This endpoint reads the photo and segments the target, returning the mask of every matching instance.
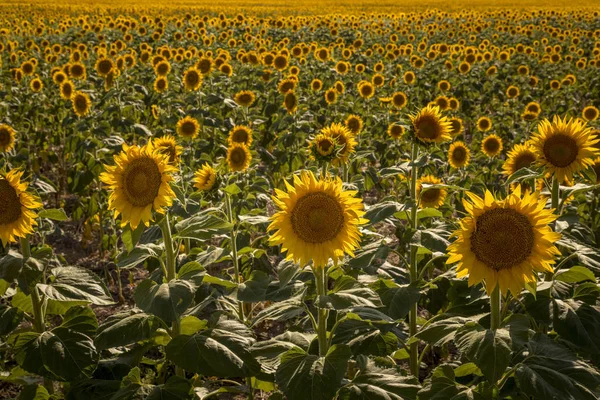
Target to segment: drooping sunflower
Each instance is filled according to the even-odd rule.
[[[364,123],[361,117],[357,115],[349,115],[346,119],[344,123],[348,129],[353,133],[351,134],[357,135],[362,131]]]
[[[532,146],[528,142],[523,144],[516,144],[512,149],[507,155],[507,159],[504,163],[502,168],[504,174],[509,176],[513,174],[522,168],[528,168],[536,162],[537,156]]]
[[[423,184],[429,184],[433,185],[442,184],[442,180],[434,176],[430,175],[426,175],[417,180],[417,197],[420,198],[419,203],[419,208],[429,208],[427,207],[438,208],[444,204],[445,199],[447,195],[447,190],[444,188],[423,188]]]
[[[215,170],[207,163],[206,163],[195,172],[194,179],[194,185],[198,190],[203,191],[210,191],[214,187],[216,180],[217,175]]]
[[[494,134],[490,134],[484,138],[481,145],[481,149],[483,153],[489,157],[494,157],[500,154],[503,148],[502,139],[498,136]]]
[[[171,165],[176,165],[179,163],[183,148],[177,144],[176,138],[171,135],[166,135],[153,140],[153,146],[161,153],[168,156],[168,160]]]
[[[538,192],[526,192],[522,197],[520,185],[505,200],[498,200],[487,190],[483,199],[469,191],[467,194],[471,201],[463,200],[464,206],[469,215],[461,220],[461,228],[452,234],[458,239],[448,247],[449,254],[448,265],[457,262],[457,277],[469,276],[468,281],[469,287],[484,280],[487,293],[491,294],[497,285],[504,296],[509,289],[514,296],[519,295],[526,283],[537,282],[537,272],[553,272],[554,256],[561,254],[553,244],[560,238],[560,234],[553,232],[548,224],[556,219],[553,210],[545,209],[546,199],[541,197]]]
[[[338,147],[337,156],[333,161],[333,165],[339,165],[343,163],[347,163],[349,157],[355,150],[357,143],[353,134],[346,126],[338,123],[332,123],[332,124],[322,129],[321,134],[328,136],[334,139]]]
[[[242,143],[249,147],[253,143],[253,133],[252,129],[246,126],[242,125],[235,125],[229,133],[228,140],[228,144],[231,145],[234,143]]]
[[[16,238],[24,238],[29,234],[33,234],[33,226],[37,225],[36,220],[38,216],[34,210],[43,206],[38,196],[26,192],[29,183],[21,181],[22,171],[13,170],[5,174],[0,174],[0,239],[5,247],[9,243],[16,242]]]
[[[544,167],[547,173],[556,176],[560,183],[573,178],[573,174],[589,167],[598,153],[594,146],[597,142],[592,136],[592,130],[582,121],[578,119],[562,119],[555,115],[552,122],[546,119],[540,122],[536,132],[532,138],[532,146],[537,156],[537,164]]]
[[[599,110],[596,107],[592,106],[588,106],[583,109],[582,113],[582,117],[587,121],[594,121],[598,118],[599,114]]]
[[[79,91],[76,92],[71,96],[72,106],[74,111],[78,116],[82,117],[88,114],[90,110],[91,106],[91,100],[87,94]]]
[[[6,124],[0,124],[0,151],[7,152],[11,151],[14,147],[15,143],[15,130],[10,126]]]
[[[490,118],[483,116],[485,117],[481,117],[478,119],[476,124],[479,131],[484,132],[489,131],[492,127],[492,122]]]
[[[129,223],[132,229],[136,229],[140,222],[149,227],[149,222],[153,220],[152,210],[164,214],[164,206],[170,206],[175,195],[169,184],[173,179],[172,175],[177,169],[168,162],[169,158],[153,146],[152,141],[148,145],[141,147],[124,144],[122,152],[114,156],[115,166],[105,165],[105,171],[100,176],[100,180],[109,186],[110,194],[108,203],[109,209],[115,210],[115,218],[121,215],[121,226],[125,226]]]
[[[419,140],[429,143],[440,143],[451,140],[452,138],[450,134],[452,126],[448,118],[441,114],[439,107],[429,105],[424,108],[414,115],[410,115],[410,118],[413,124],[415,135]]]
[[[234,99],[234,100],[239,106],[248,107],[252,106],[252,105],[255,101],[256,96],[255,95],[252,91],[245,90],[239,92],[235,94]]]
[[[194,118],[190,116],[186,116],[178,121],[176,127],[177,133],[181,136],[187,139],[191,139],[195,138],[199,134],[200,128],[200,123]]]
[[[280,210],[272,216],[268,231],[274,231],[269,240],[271,245],[282,245],[282,252],[287,252],[286,258],[306,265],[311,259],[314,267],[325,268],[331,258],[335,265],[346,253],[353,257],[355,249],[359,247],[361,234],[359,230],[359,225],[369,222],[363,218],[364,212],[361,198],[355,198],[356,191],[343,191],[341,179],[316,179],[312,172],[305,171],[299,176],[294,176],[293,185],[286,183],[287,192],[275,188],[274,202]]]
[[[201,85],[203,80],[202,75],[198,69],[194,67],[191,67],[184,72],[183,80],[184,88],[188,91],[195,91],[199,89]]]
[[[247,170],[250,164],[252,157],[248,147],[242,143],[234,143],[229,146],[227,153],[227,161],[230,169],[235,172],[239,172]]]
[[[466,167],[469,163],[470,159],[470,149],[466,146],[464,142],[460,141],[456,141],[450,145],[448,153],[448,161],[451,167],[457,169],[462,167]]]

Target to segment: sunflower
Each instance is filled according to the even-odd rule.
[[[401,109],[405,107],[407,103],[407,96],[402,92],[395,92],[391,97],[391,101],[393,105],[396,109]]]
[[[166,60],[157,63],[154,67],[155,74],[158,76],[167,76],[171,69],[171,64]]]
[[[175,136],[170,135],[166,135],[153,140],[153,146],[161,153],[168,156],[168,160],[171,165],[176,165],[179,163],[183,148],[177,144]]]
[[[439,107],[429,105],[422,109],[415,115],[409,115],[413,125],[416,137],[422,141],[430,143],[434,142],[439,143],[446,141],[451,140],[451,124],[447,117],[442,117]]]
[[[356,115],[349,115],[346,119],[344,123],[347,128],[353,133],[351,134],[358,135],[362,130],[364,125],[363,121],[360,116]]]
[[[362,98],[368,99],[374,96],[375,91],[375,87],[374,86],[371,82],[365,81],[360,81],[357,86],[359,94]]]
[[[404,135],[405,131],[405,130],[404,126],[393,123],[389,125],[388,124],[387,133],[391,138],[395,139],[399,139]]]
[[[293,185],[286,183],[287,192],[275,188],[273,200],[280,210],[272,216],[268,231],[274,231],[269,240],[271,245],[282,245],[282,252],[287,252],[287,259],[306,265],[312,258],[313,266],[320,268],[326,267],[331,258],[335,265],[346,254],[354,257],[354,251],[359,247],[361,234],[359,230],[359,225],[369,222],[363,218],[364,213],[362,199],[354,197],[357,192],[343,190],[341,179],[316,179],[312,172],[305,171],[299,176],[294,176]]]
[[[329,88],[325,93],[325,97],[326,103],[330,105],[335,103],[337,100],[338,92],[334,89],[336,88]]]
[[[443,96],[439,96],[434,99],[433,104],[434,105],[438,106],[441,110],[446,110],[451,107],[450,106],[450,99],[446,96],[441,95]]]
[[[88,114],[90,110],[91,106],[91,100],[87,94],[79,91],[76,92],[71,96],[72,106],[74,111],[78,116],[82,117]]]
[[[140,222],[147,226],[153,220],[152,211],[164,214],[164,206],[170,206],[175,195],[169,184],[173,179],[172,173],[176,171],[175,167],[169,164],[169,157],[163,154],[151,142],[147,145],[142,147],[124,144],[122,152],[114,156],[115,166],[105,166],[105,171],[100,176],[100,180],[109,186],[110,194],[108,204],[110,209],[115,211],[115,218],[122,214],[121,226],[125,226],[129,223],[132,229],[136,229]]]
[[[490,118],[483,116],[485,117],[481,117],[478,119],[476,124],[479,131],[484,132],[489,131],[492,127],[492,122]]]
[[[525,111],[528,112],[536,114],[540,114],[541,112],[541,107],[539,103],[534,101],[533,102],[529,102],[525,107]]]
[[[293,114],[296,112],[298,105],[298,99],[294,91],[288,91],[284,96],[283,107],[287,110],[288,114]]]
[[[75,91],[75,87],[72,81],[66,80],[60,86],[60,96],[65,100],[70,100],[72,96]]]
[[[230,146],[234,143],[241,143],[247,146],[251,146],[253,139],[253,133],[252,129],[246,126],[242,125],[237,125],[229,132],[228,143]]]
[[[498,136],[494,134],[490,134],[483,139],[482,143],[481,148],[484,154],[485,154],[489,157],[494,157],[500,154],[503,148],[502,139]]]
[[[309,144],[309,149],[313,158],[316,160],[326,162],[332,162],[336,158],[339,147],[336,140],[330,136],[321,133],[316,136]]]
[[[101,58],[96,61],[95,68],[98,75],[102,77],[106,77],[115,67],[114,63],[113,62],[110,58]]]
[[[323,85],[322,81],[319,79],[313,79],[311,82],[310,87],[311,85],[311,90],[315,91],[319,91],[322,89]]]
[[[191,67],[184,72],[183,80],[184,86],[187,91],[195,91],[199,89],[202,83],[202,76],[199,70],[194,67]]]
[[[251,91],[250,91],[244,90],[246,91],[241,91],[235,94],[234,99],[235,102],[240,106],[246,107],[250,107],[255,101],[255,94]]]
[[[196,137],[199,133],[200,129],[199,121],[189,115],[178,121],[176,127],[177,133],[181,136],[187,139],[192,139]]]
[[[242,143],[232,143],[229,147],[227,153],[227,161],[229,166],[232,171],[236,172],[245,171],[250,165],[252,157],[248,147]]]
[[[556,115],[551,122],[546,119],[539,123],[537,131],[532,139],[532,145],[537,156],[537,164],[544,167],[548,173],[556,176],[560,183],[573,178],[573,174],[589,167],[593,162],[598,150],[593,147],[598,141],[593,139],[592,130],[583,121],[576,119],[562,119]]]
[[[454,137],[458,136],[459,135],[463,132],[463,122],[461,118],[456,117],[452,117],[450,120],[451,128],[450,134]]]
[[[462,167],[466,167],[469,163],[470,159],[470,151],[463,141],[458,141],[451,144],[448,153],[448,161],[451,167],[457,169]]]
[[[516,144],[512,149],[507,155],[507,159],[504,163],[502,168],[505,175],[509,176],[513,174],[519,170],[523,168],[528,168],[536,162],[537,156],[533,148],[528,142],[524,144]]]
[[[37,93],[41,91],[42,90],[44,86],[42,81],[38,78],[35,78],[30,81],[30,88],[33,92]]]
[[[599,111],[596,107],[592,106],[588,106],[583,109],[582,114],[583,119],[587,121],[593,121],[597,119],[599,115]]]
[[[5,247],[10,242],[16,242],[16,238],[24,238],[29,234],[33,234],[33,226],[37,224],[36,220],[38,216],[34,210],[43,206],[38,196],[26,192],[29,183],[20,181],[24,172],[13,170],[5,174],[0,174],[0,239]]]
[[[210,191],[214,187],[216,180],[217,175],[215,170],[207,163],[206,163],[195,172],[194,179],[194,185],[198,190],[203,191]]]
[[[6,124],[0,124],[0,150],[4,152],[9,152],[14,148],[15,142],[15,130],[10,126]]]
[[[433,208],[438,208],[444,204],[445,199],[447,195],[447,190],[443,188],[423,188],[423,184],[428,184],[435,185],[444,183],[440,179],[434,176],[430,175],[426,175],[417,180],[417,197],[420,198],[419,203],[419,207],[424,208],[432,207]]]
[[[322,129],[320,134],[333,138],[339,148],[336,159],[333,160],[333,164],[336,165],[347,162],[350,154],[354,152],[357,144],[354,136],[350,130],[344,125],[336,123],[332,123],[332,124]]]
[[[484,280],[488,295],[498,286],[504,296],[509,289],[516,298],[527,283],[537,282],[537,272],[553,272],[554,256],[561,254],[553,244],[560,238],[559,234],[552,231],[548,224],[556,219],[553,210],[545,209],[546,199],[541,197],[538,192],[521,194],[521,188],[519,185],[505,200],[497,200],[488,190],[483,199],[473,193],[467,192],[471,202],[463,200],[465,208],[469,215],[461,220],[460,228],[451,235],[458,239],[448,247],[449,255],[448,264],[457,262],[457,277],[469,276],[468,283],[470,287]]]
[[[159,93],[163,93],[167,91],[168,89],[168,80],[166,76],[159,76],[155,79],[154,83],[153,88],[155,92]]]
[[[506,92],[506,96],[510,99],[512,99],[518,97],[520,93],[520,91],[518,87],[513,85],[511,85],[507,88]]]

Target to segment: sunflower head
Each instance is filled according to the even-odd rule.
[[[30,88],[33,92],[37,93],[41,91],[42,90],[44,86],[42,81],[38,78],[35,78],[30,81]]]
[[[484,280],[488,295],[498,286],[504,295],[509,289],[514,296],[519,295],[525,284],[537,282],[537,272],[553,272],[554,256],[560,254],[554,243],[560,238],[559,234],[552,231],[548,224],[556,219],[553,210],[545,209],[546,199],[540,197],[538,192],[521,194],[521,188],[519,185],[505,200],[498,200],[487,190],[483,198],[467,191],[467,194],[471,201],[463,200],[464,207],[469,215],[461,220],[460,229],[452,234],[458,239],[448,247],[449,264],[457,262],[457,277],[468,276],[469,287]]]
[[[283,105],[286,110],[287,110],[288,114],[293,114],[296,112],[298,105],[298,100],[297,96],[294,91],[288,91],[284,96],[284,100]]]
[[[362,131],[364,123],[360,116],[356,115],[349,115],[346,119],[344,123],[347,128],[353,133],[351,134],[357,135]]]
[[[459,135],[463,132],[463,120],[457,117],[453,117],[450,119],[451,129],[450,133],[452,137],[455,137]]]
[[[507,158],[503,165],[503,173],[509,176],[513,174],[517,171],[523,168],[528,168],[534,164],[537,160],[537,156],[533,148],[528,142],[524,144],[516,144],[510,152],[508,153]]]
[[[360,81],[357,86],[359,94],[362,98],[367,99],[373,97],[375,93],[375,89],[374,85],[370,82],[366,81]]]
[[[419,199],[419,207],[422,208],[429,208],[427,207],[438,208],[443,204],[447,195],[447,189],[438,187],[430,188],[424,188],[423,184],[435,185],[442,184],[441,179],[431,175],[426,175],[417,180],[417,196]]]
[[[227,153],[227,161],[230,169],[235,172],[243,172],[249,168],[252,157],[249,148],[245,144],[241,143],[232,143],[229,147]]]
[[[157,149],[160,153],[166,155],[168,158],[169,164],[173,165],[177,165],[179,163],[183,148],[177,144],[176,138],[171,135],[166,135],[152,141],[153,147]]]
[[[405,107],[407,103],[407,96],[402,92],[397,92],[392,95],[391,100],[393,106],[397,109],[401,109]]]
[[[72,96],[75,91],[75,87],[73,83],[69,80],[65,80],[60,86],[60,96],[65,100],[70,100]]]
[[[347,163],[349,158],[350,154],[354,153],[357,143],[353,134],[346,126],[338,123],[332,123],[332,124],[322,129],[321,134],[331,138],[335,141],[337,148],[336,157],[333,161],[333,165],[339,165],[343,163]]]
[[[16,238],[24,238],[29,234],[33,234],[33,226],[37,225],[36,220],[38,216],[34,209],[42,207],[42,203],[38,197],[27,192],[28,183],[20,181],[24,172],[13,170],[5,174],[0,174],[0,239],[5,247],[9,243],[16,242]]]
[[[470,159],[470,150],[463,141],[456,141],[450,145],[448,153],[448,161],[451,167],[457,169],[462,167],[466,167],[469,163]]]
[[[400,139],[404,134],[405,130],[404,126],[395,123],[391,123],[393,124],[388,125],[387,132],[388,135],[392,138],[396,140]]]
[[[241,143],[247,146],[251,146],[253,139],[253,133],[252,129],[246,126],[242,125],[237,125],[229,132],[228,143],[230,146],[234,143]]]
[[[451,124],[448,118],[441,114],[439,107],[429,105],[422,109],[416,114],[410,116],[413,126],[416,138],[424,142],[431,143],[440,143],[451,140]]]
[[[588,106],[583,109],[582,114],[583,119],[587,121],[594,121],[598,118],[599,114],[599,110],[596,107],[592,106]]]
[[[78,116],[82,117],[88,114],[90,110],[91,106],[91,101],[88,95],[85,93],[79,91],[72,94],[71,98],[72,106],[74,111]]]
[[[235,102],[240,106],[246,107],[250,107],[255,101],[255,94],[251,91],[246,91],[241,91],[235,94],[234,99]]]
[[[110,193],[108,204],[109,208],[115,211],[115,218],[120,214],[122,218],[121,226],[125,226],[129,223],[134,230],[141,223],[149,227],[149,222],[153,220],[152,211],[164,213],[164,206],[170,206],[175,195],[170,186],[176,167],[169,164],[169,157],[163,153],[151,143],[142,147],[124,145],[121,153],[114,156],[115,166],[105,166],[105,171],[100,176],[100,180],[108,186]]]
[[[113,62],[110,58],[99,58],[96,62],[95,66],[96,72],[97,72],[99,76],[106,77],[115,67],[114,63]]]
[[[198,190],[203,191],[210,191],[216,187],[217,175],[215,170],[207,163],[206,163],[195,172],[194,179],[194,185]]]
[[[155,79],[154,83],[153,88],[155,92],[159,93],[163,93],[167,91],[168,89],[168,80],[166,76],[159,76]]]
[[[356,191],[343,191],[342,182],[339,178],[334,180],[326,179],[317,180],[313,174],[305,171],[299,176],[294,176],[293,185],[286,183],[287,193],[276,188],[273,200],[280,210],[272,216],[268,231],[275,231],[268,241],[273,245],[282,245],[282,251],[287,253],[287,259],[293,260],[305,265],[312,260],[314,268],[325,268],[331,258],[335,264],[346,254],[354,256],[353,252],[359,247],[361,234],[358,226],[367,222],[363,217],[364,213],[362,200],[355,197]]]
[[[479,131],[484,132],[489,131],[492,127],[492,122],[490,118],[483,116],[485,117],[481,117],[478,119],[476,124]]]
[[[483,139],[481,146],[482,152],[489,157],[494,157],[500,154],[503,148],[502,139],[498,136],[494,134],[490,134]]]
[[[177,133],[181,136],[187,139],[192,139],[198,136],[200,129],[200,123],[194,118],[190,116],[187,116],[179,120],[176,126]]]
[[[183,79],[184,87],[187,91],[195,91],[199,89],[201,85],[203,80],[202,75],[198,69],[194,67],[190,67],[192,68],[187,69],[184,73]]]
[[[14,148],[15,142],[15,130],[10,126],[6,124],[0,124],[0,151],[8,152]]]
[[[335,103],[337,101],[338,93],[335,89],[336,88],[329,88],[325,93],[325,97],[326,103],[330,105]]]
[[[592,138],[592,130],[582,121],[578,119],[562,119],[556,115],[551,122],[546,119],[540,122],[536,133],[532,138],[532,146],[537,156],[537,164],[545,168],[547,173],[555,176],[561,183],[567,180],[572,180],[574,174],[589,167],[599,152],[594,146],[598,142]]]
[[[309,150],[311,154],[312,158],[320,162],[325,162],[330,163],[338,157],[338,153],[340,149],[338,144],[336,140],[330,136],[325,135],[320,132],[309,144]]]

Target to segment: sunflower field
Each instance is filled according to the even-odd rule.
[[[328,1],[180,1],[18,2],[0,2],[0,399],[59,399],[488,400],[594,400],[600,397],[600,4],[593,0],[584,7],[528,0],[491,6],[479,0],[459,2]]]

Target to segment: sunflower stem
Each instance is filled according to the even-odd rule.
[[[412,228],[416,231],[418,224],[418,213],[417,184],[418,170],[415,164],[419,151],[418,144],[415,140],[412,145],[411,160],[413,164],[411,168],[411,198],[412,202],[411,213],[411,220]],[[418,342],[415,341],[410,344],[410,369],[412,374],[418,378],[419,374]],[[418,245],[412,244],[410,251],[410,283],[418,281],[417,259]],[[409,333],[412,338],[417,332],[417,302],[411,306],[409,314]]]
[[[42,334],[45,330],[45,326],[44,319],[45,321],[43,302],[41,298],[36,284],[31,292],[32,305],[33,311],[34,322],[33,326],[35,331]],[[28,236],[23,238],[20,238],[20,244],[23,257],[23,264],[25,264],[27,260],[31,255],[31,250]],[[54,388],[52,380],[48,378],[44,378],[44,386],[50,395],[54,393]]]
[[[240,285],[240,273],[239,269],[237,249],[237,234],[235,230],[235,221],[233,211],[231,196],[228,194],[226,194],[226,202],[227,214],[229,222],[233,225],[230,236],[231,243],[232,249],[232,258],[234,269],[234,278],[236,285]],[[238,313],[241,321],[245,321],[243,301],[238,302]]]
[[[328,164],[327,162],[323,162],[322,166],[321,179],[326,179],[327,175],[328,168]]]
[[[176,278],[176,265],[175,254],[173,246],[173,242],[169,219],[169,213],[166,211],[162,224],[160,225],[162,233],[164,245],[165,247],[167,279],[168,283]],[[171,334],[173,338],[180,334],[180,325],[179,320],[177,317],[172,325]],[[176,365],[175,371],[177,376],[181,377],[185,377],[185,373],[183,369],[177,366]]]
[[[327,353],[328,349],[327,332],[327,326],[328,310],[320,307],[318,303],[321,296],[326,296],[326,273],[324,267],[313,268],[313,272],[315,277],[317,297],[316,306],[318,311],[317,328],[317,332],[319,348],[319,355],[323,358]]]
[[[499,286],[497,284],[490,295],[490,306],[491,310],[490,323],[490,327],[492,331],[496,331],[500,326],[501,306],[501,300]]]
[[[554,210],[554,214],[559,214],[559,205],[560,195],[559,184],[558,179],[554,176],[552,180],[552,191],[551,196],[552,207]]]

